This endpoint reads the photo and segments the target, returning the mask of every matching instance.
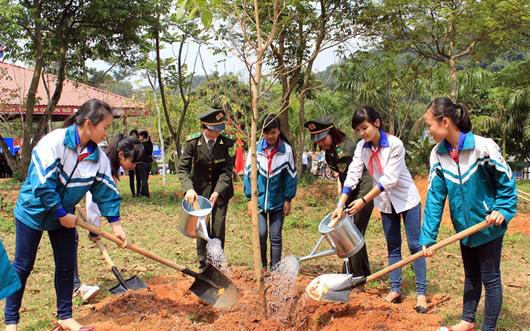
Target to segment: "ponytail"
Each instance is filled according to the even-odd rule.
[[[455,104],[455,108],[460,110],[458,117],[458,120],[456,124],[460,131],[464,132],[468,132],[471,131],[472,127],[471,119],[470,118],[470,114],[466,107],[462,104]]]
[[[97,125],[99,123],[104,120],[105,116],[113,114],[112,108],[106,102],[96,99],[90,99],[82,104],[81,106],[75,114],[69,116],[63,123],[63,128],[69,127],[74,124],[81,126],[85,123],[86,120],[90,120],[93,125]]]
[[[446,97],[438,97],[433,100],[428,106],[427,110],[430,111],[437,120],[440,121],[444,118],[449,118],[457,127],[461,131],[465,133],[471,131],[472,125],[469,112],[465,106],[461,104],[454,103],[450,98]]]
[[[107,149],[106,153],[110,161],[112,175],[117,178],[119,178],[119,169],[120,167],[119,152],[122,152],[124,158],[131,158],[132,163],[137,163],[139,162],[144,150],[143,145],[139,142],[137,138],[133,136],[125,136],[122,134],[117,134],[112,141]]]

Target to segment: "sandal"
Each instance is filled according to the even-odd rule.
[[[389,303],[393,303],[397,304],[401,303],[402,297],[401,299],[401,294],[397,292],[390,292],[384,299],[385,301]],[[395,293],[398,295],[390,299],[388,299],[388,297],[391,293]]]
[[[439,328],[438,327],[437,331],[456,331],[450,326],[443,326]],[[475,331],[474,326],[473,326],[469,328],[462,331]]]
[[[57,322],[56,321],[55,327],[50,331],[73,331],[73,330],[64,326],[63,326]],[[80,328],[79,327],[78,331],[96,331],[95,327],[91,326],[84,326]]]

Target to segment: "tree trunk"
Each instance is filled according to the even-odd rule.
[[[457,102],[458,93],[457,70],[456,60],[452,57],[450,57],[448,61],[449,62],[450,74],[450,95],[451,99],[455,102]]]
[[[35,24],[35,32],[33,36],[35,47],[35,65],[32,78],[26,99],[23,135],[22,139],[23,143],[20,159],[14,167],[12,167],[13,171],[17,168],[21,173],[21,178],[26,178],[27,172],[31,158],[32,147],[31,144],[33,137],[33,113],[36,102],[36,95],[41,74],[44,63],[43,42],[41,16],[41,1],[39,0],[35,4],[34,16]],[[7,158],[8,162],[10,164],[14,159]]]
[[[165,151],[164,139],[163,137],[161,123],[161,115],[160,108],[158,104],[158,101],[156,89],[155,89],[153,84],[151,84],[152,89],[155,103],[155,107],[157,114],[157,122],[158,130],[160,145],[161,153],[162,165],[162,169],[163,185],[166,186],[166,172]]]
[[[156,62],[156,66],[159,86],[162,105],[164,112],[164,116],[169,130],[174,142],[178,145],[176,145],[177,150],[181,147],[177,144],[179,144],[179,140],[177,139],[177,135],[171,123],[165,97],[165,92],[161,69],[160,43],[160,38],[159,29],[157,26],[155,33]],[[160,17],[158,17],[158,22],[160,22]]]

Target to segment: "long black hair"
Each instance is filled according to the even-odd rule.
[[[131,158],[133,163],[138,163],[144,151],[143,145],[139,141],[136,137],[132,136],[125,136],[122,134],[117,134],[113,139],[106,151],[106,153],[110,161],[111,167],[111,172],[114,177],[119,178],[119,169],[120,167],[119,152],[122,152],[124,158]]]
[[[333,144],[338,145],[343,142],[346,136],[346,134],[339,129],[333,126],[329,131],[328,133],[331,137],[333,142]]]
[[[71,115],[64,121],[63,126],[65,128],[75,124],[82,126],[87,119],[90,120],[93,125],[97,125],[99,123],[104,120],[107,115],[113,115],[113,111],[109,104],[103,101],[96,99],[90,99],[82,104],[78,111],[75,114]]]
[[[356,127],[366,121],[374,125],[375,125],[376,120],[379,120],[380,125],[379,128],[383,129],[383,125],[380,114],[370,105],[365,105],[357,108],[354,113],[351,124],[352,128],[356,131]]]
[[[440,121],[445,117],[449,118],[453,121],[460,131],[464,132],[468,132],[472,130],[472,125],[469,112],[464,105],[455,103],[448,97],[438,97],[431,102],[427,108],[427,111],[430,111],[437,120]]]
[[[269,131],[272,129],[277,128],[280,132],[279,137],[286,143],[290,145],[291,145],[289,141],[283,133],[281,129],[281,124],[277,114],[269,114],[265,116],[261,122],[262,131],[264,132]]]

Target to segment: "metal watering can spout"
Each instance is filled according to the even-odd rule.
[[[205,240],[210,241],[207,229],[207,225],[208,218],[212,211],[213,207],[209,200],[202,196],[198,196],[197,202],[195,207],[184,200],[182,202],[182,211],[179,219],[178,230],[184,235],[190,238],[195,238],[199,237]]]
[[[322,235],[313,248],[309,254],[303,257],[298,258],[299,261],[304,261],[327,256],[335,255],[336,253],[335,249],[330,249],[316,253],[316,251],[324,239],[324,235]]]
[[[331,220],[331,214],[328,214],[320,223],[318,229],[321,234],[321,237],[308,255],[299,258],[299,261],[303,261],[337,254],[341,258],[347,258],[356,254],[364,245],[364,238],[355,225],[351,216],[347,215],[342,219],[339,222],[336,227],[333,228],[327,227]],[[332,248],[331,249],[315,253],[323,240],[324,238]]]

